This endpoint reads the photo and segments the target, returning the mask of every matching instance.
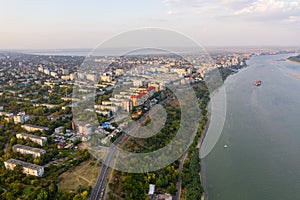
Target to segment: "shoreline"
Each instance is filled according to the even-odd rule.
[[[210,120],[211,114],[212,113],[208,112],[207,115],[208,120],[202,133],[201,134],[200,138],[198,139],[198,143],[197,147],[199,148],[199,152],[200,151],[202,144],[204,140],[210,124]],[[201,182],[201,186],[203,187],[204,192],[202,193],[201,200],[205,200],[207,199],[205,191],[204,176],[202,168],[203,164],[203,159],[200,159],[200,172],[199,174]]]
[[[300,59],[299,61],[291,59],[294,57],[288,57],[290,58],[286,58],[286,62],[287,61],[295,63],[300,64]]]
[[[203,165],[204,161],[203,159],[200,159],[200,166],[201,166],[199,175],[200,177],[201,182],[201,186],[203,187],[204,192],[202,193],[201,200],[208,200],[208,197],[206,191],[207,191],[205,185],[205,178],[203,169],[204,163]],[[207,116],[208,120],[206,124],[205,123],[205,128],[201,134],[200,139],[199,137],[198,142],[197,149],[198,147],[200,151],[203,142],[205,138],[210,125],[210,123],[211,113],[209,112],[208,111]],[[249,66],[247,63],[245,66],[239,69],[235,72],[228,75],[223,82],[223,84],[219,87],[222,87],[227,79],[229,77],[238,73],[242,70],[249,67]],[[299,63],[300,65],[300,62]]]
[[[300,61],[298,61],[287,59],[288,62],[297,63],[295,64],[300,64]]]

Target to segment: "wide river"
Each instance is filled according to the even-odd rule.
[[[225,81],[225,85],[227,97],[227,113],[224,127],[221,135],[217,143],[211,152],[203,161],[202,166],[206,195],[209,200],[291,200],[300,199],[300,80],[292,76],[295,75],[300,75],[300,64],[290,62],[283,60],[292,55],[283,54],[279,55],[256,56],[251,58],[248,63],[249,67],[242,70],[236,74],[231,76]],[[253,82],[257,79],[262,80],[262,85],[259,87],[254,87]],[[228,144],[228,148],[223,147]]]

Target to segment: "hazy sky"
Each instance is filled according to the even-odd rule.
[[[224,46],[247,45],[261,46],[268,45],[287,45],[300,46],[300,0],[174,0],[59,0],[0,0],[0,49],[65,48],[92,48],[101,42],[121,32],[144,27],[156,27],[176,30],[194,39],[204,46]]]

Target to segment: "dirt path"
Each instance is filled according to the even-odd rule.
[[[177,192],[175,198],[175,200],[180,200],[181,192],[181,185],[182,181],[180,177],[180,175],[178,181],[176,184]],[[186,159],[188,155],[188,151],[186,151],[180,160],[179,170],[181,174],[183,168],[184,162]]]

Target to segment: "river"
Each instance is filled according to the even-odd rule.
[[[290,200],[299,199],[300,195],[300,80],[292,76],[295,75],[300,75],[300,64],[283,60],[292,55],[282,54],[280,55],[269,55],[252,57],[248,62],[249,67],[242,69],[236,74],[231,76],[226,80],[224,85],[226,89],[227,101],[227,112],[224,127],[221,135],[217,143],[209,155],[202,160],[202,169],[204,176],[205,193],[209,200]],[[262,80],[262,85],[259,87],[254,87],[253,82],[257,79]],[[228,148],[223,147],[228,144]]]

